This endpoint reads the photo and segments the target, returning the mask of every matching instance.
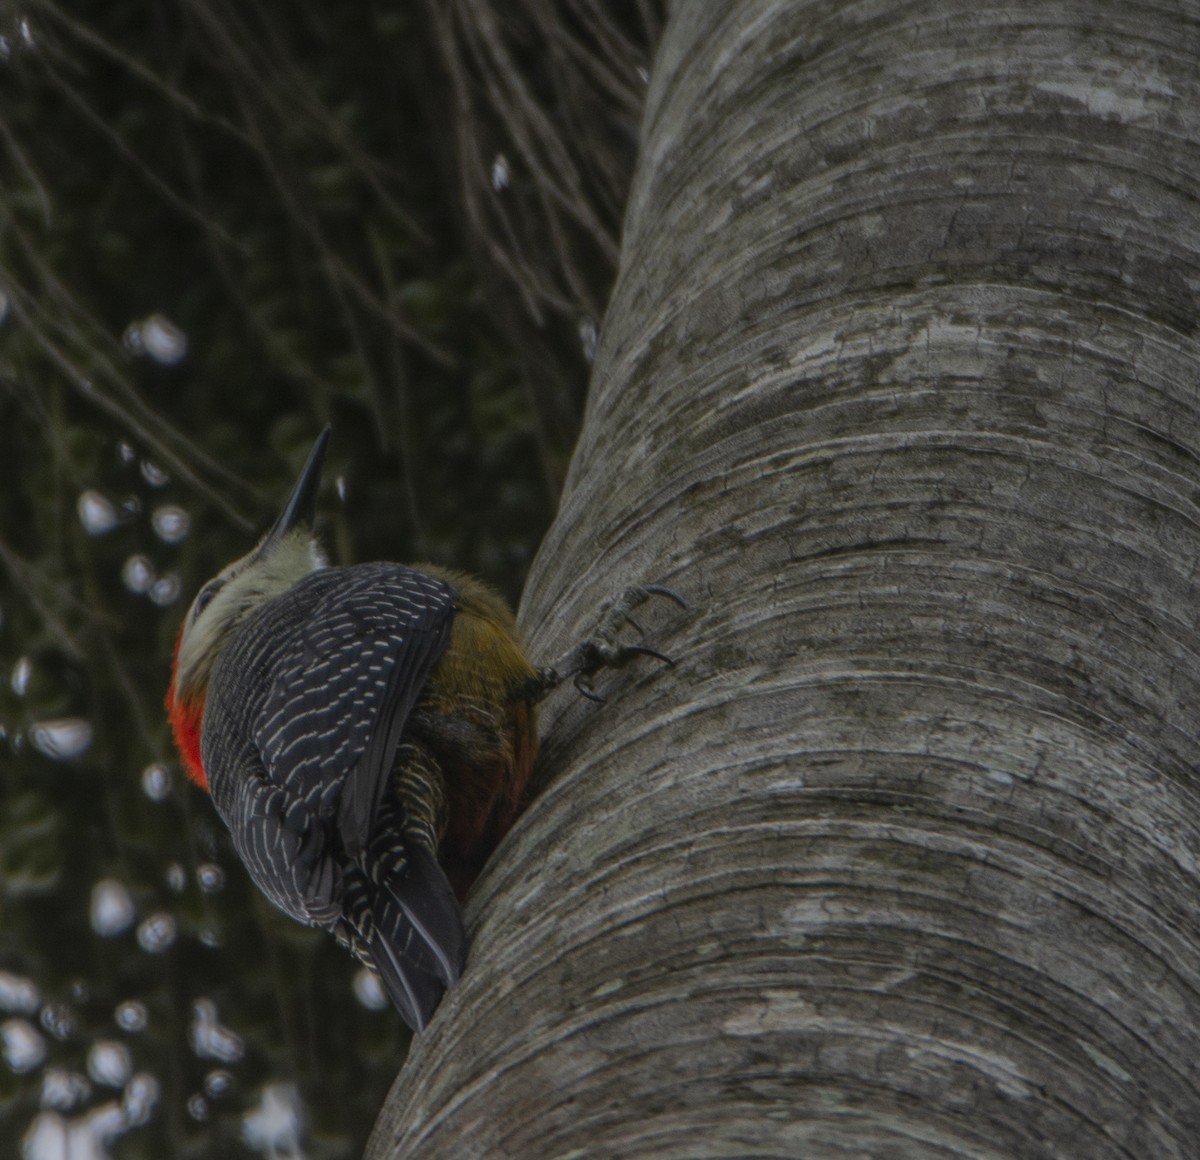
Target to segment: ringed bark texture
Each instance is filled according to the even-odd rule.
[[[1197,288],[1200,283],[1200,11],[1195,4],[677,1],[653,73],[618,282],[561,513],[534,568],[523,611],[536,658],[554,656],[588,626],[601,596],[642,578],[671,584],[691,601],[686,615],[655,609],[647,619],[678,668],[640,664],[602,682],[611,699],[599,708],[559,692],[544,714],[550,783],[488,870],[471,910],[474,944],[467,974],[414,1048],[375,1132],[372,1157],[1086,1157],[1090,1160],[1195,1157],[1200,1134],[1200,413]]]

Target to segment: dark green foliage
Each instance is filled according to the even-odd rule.
[[[246,1157],[242,1118],[268,1083],[295,1083],[304,1099],[307,1158],[357,1156],[405,1052],[406,1034],[395,1012],[366,1010],[350,992],[356,965],[326,937],[277,916],[251,888],[207,799],[181,778],[161,708],[174,632],[193,591],[267,525],[321,423],[334,422],[332,450],[321,511],[326,540],[336,560],[427,559],[478,572],[515,600],[566,465],[586,378],[579,327],[596,325],[611,280],[648,54],[661,14],[655,0],[528,0],[504,5],[372,4],[31,1],[0,8],[0,762],[0,1050],[13,1019],[38,1028],[47,1058],[20,1075],[0,1058],[0,1160],[15,1157],[54,1076],[85,1075],[93,1046],[119,1041],[162,1087],[151,1117],[110,1144],[116,1158]],[[198,1056],[189,1041],[198,999],[244,1042],[244,1055],[229,1063]],[[136,913],[121,933],[101,938],[88,919],[94,887],[108,880],[124,889]],[[123,1094],[96,1081],[60,1115],[77,1123]],[[165,913],[175,921],[175,940],[160,954],[139,945],[138,925]],[[155,530],[164,510],[191,523],[182,540]],[[145,1029],[119,1026],[121,1003],[144,1003]],[[156,335],[180,354],[174,362],[147,356]],[[112,524],[100,535],[85,529],[80,505]],[[82,727],[92,739],[74,758],[60,751]],[[37,985],[32,1004],[13,993],[13,976]],[[216,1073],[228,1073],[226,1090],[200,1098]],[[508,185],[491,182],[496,157],[508,164]],[[222,889],[199,887],[218,868]]]
[[[482,573],[514,599],[553,503],[550,487],[566,448],[547,446],[503,325],[496,325],[472,273],[448,180],[455,167],[449,112],[428,98],[444,89],[410,5],[153,5],[87,0],[64,7],[34,2],[0,17],[7,55],[0,63],[0,284],[8,309],[0,329],[0,857],[0,969],[34,981],[47,1012],[60,1003],[70,1018],[60,1041],[42,1027],[47,1063],[19,1077],[0,1060],[0,1160],[17,1155],[49,1067],[84,1073],[94,1043],[118,1039],[163,1087],[152,1118],[111,1145],[117,1158],[247,1156],[239,1119],[268,1081],[296,1082],[307,1112],[306,1157],[357,1156],[406,1049],[400,1017],[363,1008],[350,992],[356,965],[326,938],[279,917],[252,891],[206,798],[181,779],[160,709],[175,626],[199,582],[248,546],[273,513],[321,422],[335,424],[328,479],[345,478],[344,503],[329,488],[322,504],[327,543],[338,560],[427,558]],[[195,1000],[212,999],[221,1022],[245,1039],[245,1056],[233,1063],[198,1058],[188,1043]],[[94,885],[111,877],[130,891],[138,921],[110,939],[95,934],[87,916]],[[187,356],[170,366],[131,351],[126,328],[159,313],[186,334]],[[77,759],[52,759],[31,743],[33,726],[68,718],[89,723],[94,741]],[[178,578],[180,596],[161,607],[122,579],[139,555],[156,578]],[[177,921],[177,938],[161,955],[139,948],[136,924],[161,911]],[[76,509],[88,490],[112,503],[115,526],[90,536]],[[177,544],[155,534],[151,515],[166,504],[187,512],[191,531]],[[233,1084],[199,1119],[187,1109],[214,1068],[229,1071]],[[146,1004],[146,1030],[120,1030],[113,1013],[130,998]],[[171,787],[161,802],[142,791],[143,769],[164,762]],[[64,1117],[122,1098],[120,1090],[96,1084]],[[225,888],[204,894],[196,872],[210,863],[224,870]]]

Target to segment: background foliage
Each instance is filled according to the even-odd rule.
[[[268,1084],[295,1084],[308,1128],[292,1152],[312,1157],[357,1155],[404,1052],[405,1032],[394,1012],[369,1010],[353,996],[354,964],[326,938],[280,918],[251,890],[207,801],[180,777],[160,710],[173,634],[192,591],[268,523],[322,421],[336,429],[324,513],[326,539],[338,560],[430,558],[482,573],[514,598],[552,508],[581,408],[587,356],[611,280],[647,62],[660,20],[657,4],[441,2],[384,4],[33,2],[0,8],[0,771],[0,1160],[75,1132],[120,1157],[251,1155],[243,1136]],[[126,925],[103,937],[88,909],[99,894],[133,902]],[[162,915],[175,927],[166,949],[148,950]],[[212,1012],[234,1038],[196,1036]]]

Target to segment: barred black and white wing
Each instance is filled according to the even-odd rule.
[[[346,854],[356,858],[368,841],[403,728],[433,666],[447,648],[453,615],[453,591],[442,581],[394,563],[317,571],[289,591],[280,602],[313,595],[308,615],[292,628],[271,669],[270,685],[252,735],[269,779],[308,801],[327,817],[336,809],[337,826]]]
[[[210,682],[202,735],[202,755],[214,803],[233,834],[235,848],[257,884],[277,906],[302,921],[339,928],[347,922],[360,928],[357,949],[366,947],[405,1016],[418,1027],[431,1012],[427,995],[457,978],[466,944],[458,908],[432,849],[419,856],[405,837],[404,819],[385,798],[404,727],[430,673],[448,645],[455,597],[447,583],[401,565],[380,563],[316,571],[248,617],[222,652]],[[415,1002],[402,1002],[406,969],[416,981]],[[396,968],[390,980],[379,959]]]

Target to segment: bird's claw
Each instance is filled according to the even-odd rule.
[[[631,612],[651,596],[664,596],[686,609],[686,601],[672,590],[660,585],[634,585],[626,588],[617,598],[606,601],[601,606],[599,621],[593,634],[578,644],[555,663],[539,672],[540,693],[544,695],[567,679],[572,678],[576,689],[584,698],[603,703],[606,698],[592,688],[591,677],[603,667],[621,667],[637,656],[648,656],[672,667],[675,660],[660,651],[642,644],[624,644],[616,636],[627,623],[644,636],[643,628],[631,617]]]
[[[574,676],[573,684],[577,692],[583,697],[596,703],[605,703],[607,699],[604,695],[597,692],[590,686],[590,674],[581,671]]]
[[[619,648],[620,660],[626,659],[632,655],[643,655],[652,657],[669,666],[674,666],[675,662],[671,657],[653,648],[642,645],[624,645]],[[605,663],[614,663],[609,660]]]
[[[627,589],[626,594],[633,589],[639,590],[643,596],[636,603],[641,603],[647,595],[658,595],[668,598],[676,603],[681,608],[686,610],[688,606],[685,600],[676,591],[661,585],[644,585],[640,586],[632,586],[632,589]]]

